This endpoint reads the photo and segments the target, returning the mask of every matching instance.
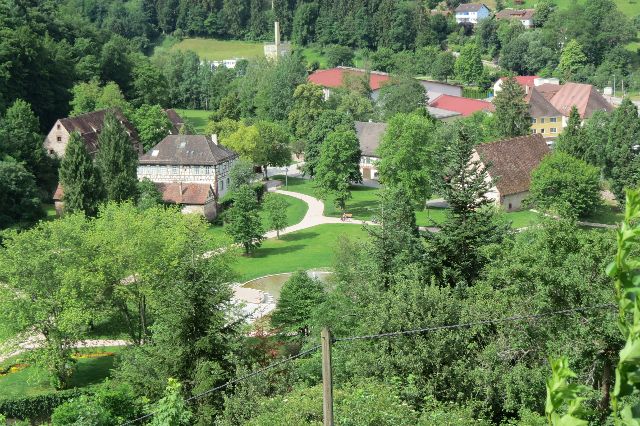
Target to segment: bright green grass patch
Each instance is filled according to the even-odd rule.
[[[427,208],[424,210],[416,212],[416,222],[418,226],[427,226],[425,227],[436,226],[444,222],[446,218],[447,209],[443,208]]]
[[[619,10],[627,16],[629,17],[633,17],[640,14],[640,2],[637,0],[614,0]],[[534,8],[539,1],[537,0],[526,0],[521,4],[515,4],[514,0],[507,0],[505,3],[505,7],[522,9],[523,8]],[[568,9],[574,0],[556,0],[555,3],[560,9]],[[488,0],[486,4],[490,9],[495,10],[496,2],[495,0]],[[578,0],[579,3],[585,3],[590,0]]]
[[[511,221],[511,228],[522,228],[531,226],[540,223],[544,217],[542,215],[533,211],[529,210],[523,210],[519,211],[504,213],[507,220]]]
[[[188,120],[194,127],[198,134],[204,134],[205,129],[209,121],[209,117],[212,112],[204,110],[191,110],[177,109],[178,114],[184,119]]]
[[[78,351],[83,353],[112,352],[116,354],[115,356],[108,356],[97,358],[82,358],[77,360],[75,367],[75,371],[70,382],[70,387],[83,387],[100,383],[110,375],[110,370],[113,368],[116,356],[123,351],[123,347],[102,347],[100,348],[89,348]],[[51,392],[55,390],[49,383],[46,374],[37,371],[35,367],[28,367],[23,370],[0,378],[0,398],[35,395],[47,392]]]
[[[592,214],[586,217],[581,219],[581,220],[589,222],[606,224],[613,225],[620,223],[624,220],[624,214],[620,208],[615,206],[607,205],[606,204],[597,208],[597,210]]]
[[[308,209],[307,203],[299,199],[281,194],[269,194],[277,197],[284,198],[287,203],[287,227],[301,222],[305,215]],[[208,232],[212,235],[228,239],[223,226],[213,225],[209,228]],[[266,231],[270,230],[267,212],[263,210],[260,214],[262,220],[263,228]]]
[[[196,52],[201,59],[217,61],[228,59],[241,58],[249,59],[263,57],[264,53],[263,43],[234,40],[221,40],[201,38],[186,38],[181,41],[171,46],[169,50],[190,50]]]
[[[378,206],[379,200],[378,196],[380,189],[376,188],[352,185],[351,191],[352,198],[346,201],[346,212],[353,214],[354,218],[362,220],[370,220],[376,214]],[[313,184],[311,180],[294,177],[288,177],[288,187],[283,187],[280,189],[289,191],[296,192],[312,196],[317,198]],[[335,205],[334,200],[331,198],[324,201],[324,216],[340,217],[342,213]],[[284,182],[284,176],[274,176],[274,179],[278,179]]]
[[[362,226],[353,224],[327,224],[313,227],[281,236],[280,240],[274,239],[267,240],[250,256],[239,256],[238,262],[234,266],[241,282],[266,275],[295,271],[299,269],[307,269],[329,267],[333,266],[336,247],[336,242],[339,236],[346,236],[356,240],[361,240],[366,237],[366,232]]]

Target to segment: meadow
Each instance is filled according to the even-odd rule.
[[[250,59],[264,57],[263,42],[251,42],[235,40],[222,40],[203,38],[188,38],[178,41],[167,38],[163,44],[156,48],[156,53],[165,50],[181,50],[185,51],[190,50],[196,52],[201,59],[213,61],[219,61],[227,59],[241,58]]]

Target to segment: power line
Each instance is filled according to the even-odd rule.
[[[601,309],[618,307],[617,305],[609,304],[603,304],[592,306],[568,309],[537,314],[517,316],[503,318],[456,324],[429,327],[417,329],[368,335],[337,338],[333,339],[334,342],[346,342],[360,340],[366,340],[391,337],[389,338],[405,335],[410,335],[426,333],[434,331],[457,329],[470,327],[478,325],[496,324],[496,323],[520,321],[531,320],[553,316]]]
[[[437,326],[401,331],[367,335],[338,338],[333,338],[332,342],[350,342],[360,340],[369,340],[383,338],[391,338],[406,335],[416,335],[433,331],[458,329],[481,325],[495,324],[507,322],[526,321],[560,315],[604,309],[610,309],[618,306],[611,303],[591,306],[567,309],[537,314],[514,316],[503,318],[485,320],[473,322]],[[272,364],[208,390],[192,396],[185,400],[187,402],[197,399],[232,385],[263,373],[268,370],[314,352],[322,346],[316,345],[295,355],[290,356]],[[125,422],[121,426],[132,424],[150,417],[158,412],[152,412],[142,416]]]
[[[240,377],[203,392],[192,396],[185,400],[185,403],[200,398],[211,393],[222,389],[234,384],[248,379],[261,374],[268,370],[306,355],[315,351],[321,347],[321,345],[316,345],[295,355],[290,356],[279,361],[264,367],[253,372]],[[121,426],[132,424],[150,417],[158,413],[154,411],[143,416],[128,421],[122,424]]]

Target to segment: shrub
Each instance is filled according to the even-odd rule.
[[[24,419],[48,417],[53,411],[57,407],[65,402],[83,395],[89,395],[94,392],[94,388],[90,387],[80,389],[76,388],[62,391],[53,392],[32,396],[28,396],[0,399],[0,414],[10,418]]]
[[[564,217],[576,218],[593,212],[601,202],[599,181],[600,175],[599,169],[569,155],[561,152],[555,152],[544,159],[538,167],[532,173],[529,201],[533,205],[560,215]]]

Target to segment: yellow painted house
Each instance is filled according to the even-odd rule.
[[[564,127],[563,122],[563,115],[534,87],[527,87],[528,92],[525,99],[529,106],[529,111],[532,121],[531,125],[532,133],[537,134],[541,134],[545,139],[552,140],[556,138],[562,131]]]

